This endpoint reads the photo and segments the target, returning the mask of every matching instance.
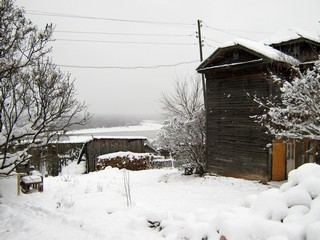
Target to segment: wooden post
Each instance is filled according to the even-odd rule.
[[[286,179],[286,148],[284,140],[280,139],[281,140],[274,140],[273,143],[273,150],[272,169],[272,180],[277,181],[282,181]]]
[[[18,172],[17,177],[17,196],[21,195],[20,194],[21,189],[20,188],[20,175]]]
[[[201,20],[197,20],[198,32],[199,48],[200,58],[200,62],[204,61],[203,60],[202,42],[201,33]],[[207,108],[206,87],[204,74],[201,74],[202,78],[202,82],[203,92],[204,103],[205,109]]]

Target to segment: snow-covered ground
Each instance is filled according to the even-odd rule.
[[[66,239],[70,240],[93,239],[153,239],[215,239],[219,240],[221,235],[225,235],[228,240],[263,239],[273,240],[304,239],[311,240],[320,239],[320,166],[315,164],[307,164],[291,173],[289,181],[279,189],[255,182],[238,179],[213,176],[200,177],[183,175],[176,169],[149,170],[129,172],[132,205],[128,207],[124,182],[125,170],[110,168],[85,175],[79,174],[81,168],[73,166],[64,169],[61,176],[45,178],[44,192],[25,195],[16,196],[16,177],[0,179],[0,233],[1,239],[11,240],[24,239]]]

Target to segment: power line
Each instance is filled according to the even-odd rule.
[[[216,48],[210,44],[206,41],[204,41],[204,46],[205,46],[212,48]]]
[[[124,22],[133,23],[152,24],[157,24],[172,25],[191,26],[195,26],[195,24],[188,23],[174,22],[170,22],[152,21],[148,21],[129,19],[112,18],[98,17],[88,16],[78,15],[66,14],[62,13],[48,12],[42,11],[26,10],[26,14],[32,15],[49,16],[57,17],[70,18],[86,19],[97,20],[111,21]]]
[[[144,42],[126,41],[118,41],[100,40],[96,40],[78,39],[62,39],[58,38],[53,40],[59,41],[76,42],[95,43],[105,43],[124,44],[132,44],[151,45],[176,45],[180,46],[185,45],[191,46],[189,45],[198,45],[195,43],[187,43],[169,42]]]
[[[100,35],[107,35],[126,36],[147,36],[166,37],[193,37],[194,35],[194,33],[187,35],[189,34],[162,34],[144,33],[131,33],[107,32],[98,32],[80,31],[61,30],[55,30],[54,33],[66,33],[77,34],[81,34]]]
[[[262,34],[272,34],[272,32],[262,31],[245,30],[236,29],[221,29],[223,30],[231,32],[238,32],[247,33]]]
[[[208,25],[204,23],[204,26],[210,29],[221,32],[226,34],[231,35],[242,38],[244,38],[244,37],[230,32],[216,28],[209,26]]]
[[[269,34],[271,32],[255,31],[245,30],[229,29],[222,29],[213,27],[208,25],[204,23],[204,26],[210,29],[221,32],[227,34],[242,38],[246,38],[237,34],[232,33],[232,32],[236,32],[251,33],[265,34]]]
[[[205,39],[219,44],[222,44],[222,42],[209,38],[205,37],[202,38]]]
[[[173,67],[181,65],[189,64],[199,62],[198,60],[195,61],[183,62],[172,64],[168,64],[149,66],[134,66],[130,67],[118,66],[89,66],[71,65],[57,64],[58,67],[77,68],[80,69],[121,69],[126,70],[145,69],[149,69],[166,68]]]

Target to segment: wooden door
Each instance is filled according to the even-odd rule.
[[[281,181],[286,179],[286,149],[285,142],[282,140],[274,140],[273,143],[273,148],[272,167],[272,180],[277,181]]]
[[[295,160],[296,145],[294,140],[290,141],[289,140],[286,144],[286,176],[288,176],[289,172],[294,169],[295,169],[296,166],[295,162],[296,158]]]

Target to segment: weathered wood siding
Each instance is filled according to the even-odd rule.
[[[207,171],[223,175],[252,179],[267,180],[271,178],[272,170],[272,152],[268,147],[274,137],[266,134],[264,129],[250,117],[262,113],[263,109],[259,107],[253,100],[253,96],[264,97],[271,97],[279,95],[280,91],[278,86],[267,79],[270,73],[277,75],[282,79],[290,81],[295,73],[292,69],[291,63],[281,60],[255,45],[238,43],[218,49],[198,67],[197,71],[206,75],[207,103],[207,134],[206,155]],[[302,64],[298,67],[302,70],[312,67],[312,61],[319,59],[320,43],[301,37],[301,38],[270,45],[284,54],[296,57]],[[277,52],[272,51],[275,55]]]
[[[146,139],[94,139],[89,142],[85,143],[87,144],[86,149],[86,157],[88,161],[88,171],[91,172],[96,170],[96,167],[97,157],[101,155],[120,151],[129,151],[139,153],[143,153],[145,152],[144,147],[144,140]]]
[[[253,101],[253,96],[268,96],[269,92],[269,86],[261,67],[252,66],[250,67],[233,69],[215,70],[207,72],[207,121],[207,171],[227,176],[240,177],[251,179],[267,180],[269,177],[269,161],[268,150],[266,145],[271,142],[270,138],[264,133],[265,129],[261,129],[260,125],[253,120],[250,116],[261,113],[262,109]]]
[[[76,160],[82,147],[83,143],[50,143],[44,147],[36,147],[29,149],[29,153],[31,156],[30,160],[30,164],[34,166],[36,170],[41,171],[44,167],[50,176],[57,176],[61,172],[61,168],[67,164],[68,160]]]
[[[319,43],[308,41],[301,39],[293,41],[290,41],[286,43],[275,44],[271,45],[271,46],[280,51],[287,54],[292,56],[299,60],[300,62],[304,62],[313,61],[319,59],[320,45]]]

